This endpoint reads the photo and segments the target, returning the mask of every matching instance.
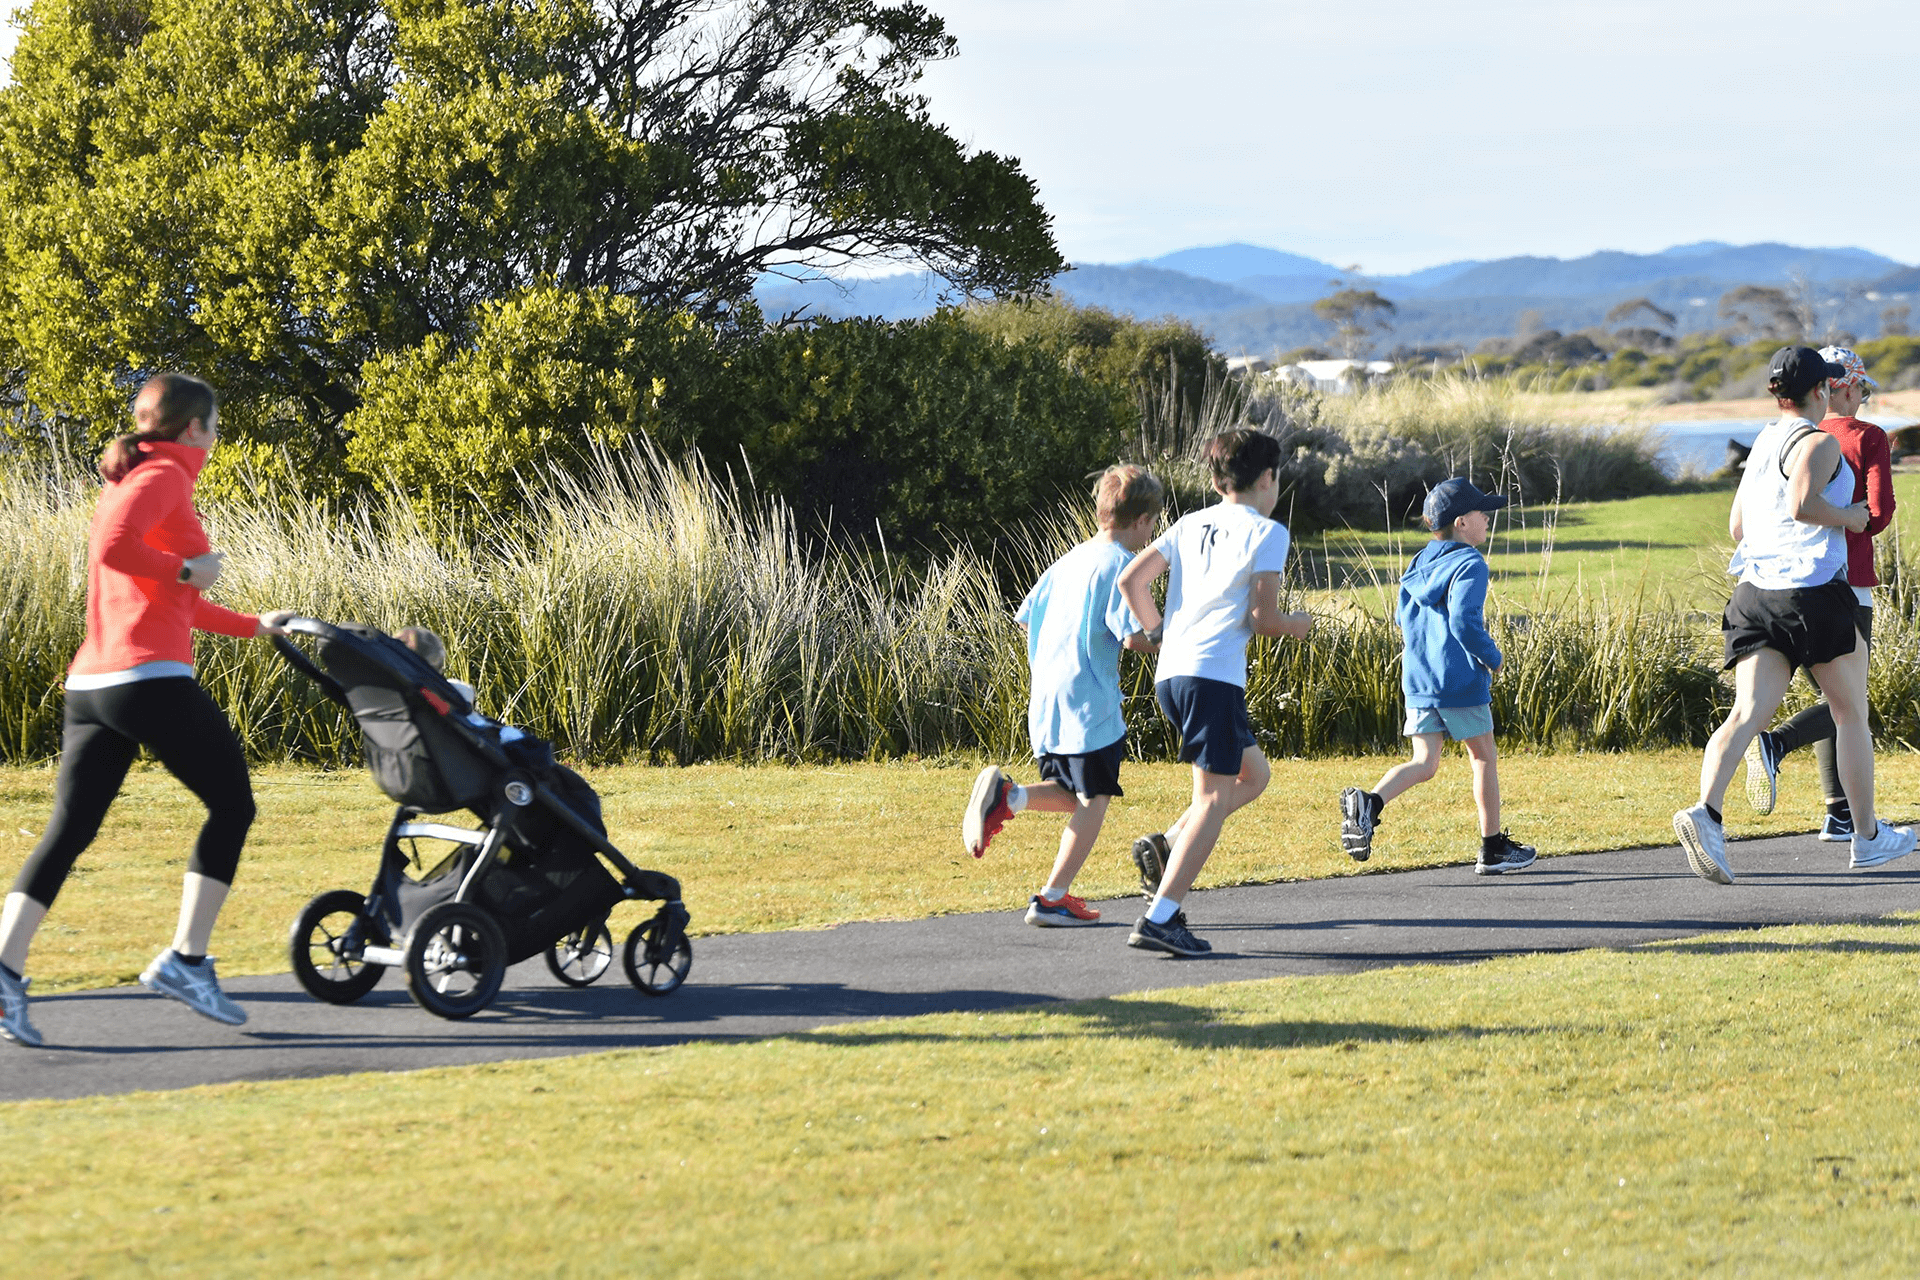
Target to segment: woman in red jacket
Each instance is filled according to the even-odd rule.
[[[208,815],[189,860],[175,941],[141,974],[141,983],[215,1020],[238,1026],[247,1014],[221,991],[207,949],[217,915],[225,900],[255,808],[242,749],[228,721],[193,676],[193,629],[244,637],[277,635],[289,614],[247,615],[220,607],[201,595],[222,573],[224,554],[211,551],[192,501],[194,485],[218,433],[217,396],[206,382],[171,372],[145,382],[133,403],[136,431],[110,444],[99,466],[106,483],[97,504],[89,539],[86,636],[67,674],[62,756],[53,815],[7,897],[0,920],[0,1036],[29,1046],[42,1043],[27,1016],[24,967],[30,943],[79,854],[91,843],[140,748],[144,745],[207,806]]]

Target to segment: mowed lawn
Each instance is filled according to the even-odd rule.
[[[1495,607],[1562,608],[1584,596],[1589,603],[1643,599],[1649,605],[1663,602],[1718,617],[1733,583],[1724,571],[1733,546],[1727,526],[1733,491],[1729,489],[1593,503],[1570,503],[1557,508],[1529,507],[1501,513],[1485,550],[1494,576]],[[1295,548],[1310,582],[1351,589],[1363,606],[1391,613],[1399,569],[1427,540],[1419,530],[1392,532],[1359,528],[1303,537]],[[1904,469],[1895,473],[1896,525],[1880,536],[1920,548],[1920,470]]]
[[[1052,814],[1022,814],[978,861],[961,851],[958,822],[978,762],[782,767],[613,768],[588,772],[605,799],[611,836],[637,863],[679,876],[696,933],[824,927],[850,920],[913,918],[955,912],[1022,909],[1049,869],[1064,819]],[[203,810],[167,773],[152,767],[135,770],[96,844],[84,855],[36,940],[28,971],[41,992],[129,982],[171,935],[182,871]],[[1338,850],[1337,796],[1342,786],[1372,786],[1390,758],[1280,760],[1267,795],[1231,820],[1200,886],[1370,873],[1469,862],[1478,848],[1466,760],[1451,747],[1439,778],[1389,807],[1370,862],[1356,865]],[[392,808],[363,771],[321,772],[276,766],[254,775],[260,814],[213,945],[226,975],[287,971],[286,936],[305,900],[328,888],[367,888]],[[1695,797],[1698,753],[1510,755],[1501,761],[1506,826],[1547,855],[1669,842],[1671,813]],[[1164,827],[1186,802],[1190,773],[1184,766],[1129,764],[1098,848],[1075,887],[1086,898],[1124,897],[1138,886],[1128,851],[1135,836]],[[25,858],[50,811],[53,768],[0,770],[0,874],[10,877]],[[1735,786],[1727,814],[1734,835],[1807,831],[1820,810],[1810,754],[1788,761],[1780,804],[1769,819],[1753,818]],[[1920,814],[1920,756],[1883,754],[1878,768],[1883,812],[1899,821]],[[629,903],[615,918],[617,938],[652,907]]]
[[[1430,1274],[1542,1275],[1911,1275],[1920,1264],[1920,1081],[1915,1078],[1920,926],[1909,920],[1826,928],[1777,928],[1650,947],[1214,986],[984,1015],[949,1015],[853,1025],[747,1044],[706,1043],[567,1059],[0,1106],[0,1209],[7,1272],[23,1276],[336,1274],[372,1277],[641,1274],[715,1276]]]

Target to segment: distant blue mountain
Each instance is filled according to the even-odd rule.
[[[1339,280],[1377,290],[1399,305],[1391,333],[1381,335],[1379,346],[1465,345],[1514,332],[1524,312],[1537,313],[1527,320],[1569,332],[1601,323],[1615,303],[1644,296],[1676,314],[1680,333],[1709,329],[1717,324],[1718,296],[1742,283],[1786,287],[1796,273],[1828,289],[1824,313],[1840,326],[1867,337],[1878,333],[1884,307],[1920,295],[1920,270],[1859,248],[1806,248],[1774,243],[1739,246],[1704,240],[1646,255],[1607,251],[1569,260],[1535,256],[1447,263],[1398,276],[1355,277],[1319,260],[1244,244],[1185,250],[1133,265],[1083,264],[1053,280],[1055,291],[1077,302],[1145,318],[1176,315],[1208,331],[1222,351],[1261,354],[1325,342],[1330,331],[1310,306]],[[855,281],[763,281],[758,295],[768,314],[869,315],[897,319],[929,313],[943,294],[942,282],[922,272]]]
[[[1175,271],[1216,282],[1234,284],[1250,277],[1269,276],[1313,276],[1323,279],[1344,274],[1341,268],[1304,256],[1242,243],[1183,250],[1133,264]]]
[[[1088,263],[1054,278],[1053,288],[1083,306],[1097,306],[1146,318],[1169,314],[1185,316],[1261,306],[1274,300],[1260,293],[1173,270],[1144,265],[1112,266]]]

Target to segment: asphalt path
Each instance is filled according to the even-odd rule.
[[[439,1020],[411,1003],[396,972],[355,1006],[334,1007],[313,1000],[287,975],[222,981],[251,1017],[247,1026],[229,1029],[136,986],[36,998],[31,1009],[48,1047],[32,1051],[0,1041],[0,1099],[66,1098],[231,1082],[415,1069],[707,1040],[740,1040],[792,1033],[842,1022],[953,1011],[982,1011],[1180,986],[1287,975],[1338,974],[1407,963],[1459,963],[1512,954],[1623,947],[1715,931],[1789,923],[1857,922],[1920,909],[1920,855],[1868,873],[1848,870],[1846,845],[1822,844],[1809,835],[1736,842],[1730,851],[1738,882],[1722,887],[1694,878],[1677,846],[1550,858],[1524,873],[1480,878],[1465,866],[1199,891],[1186,904],[1193,927],[1217,949],[1207,958],[1184,960],[1129,949],[1124,939],[1142,904],[1137,898],[1104,903],[1101,923],[1080,929],[1035,929],[1017,911],[847,925],[826,930],[697,937],[687,985],[663,998],[646,998],[626,983],[618,963],[593,987],[571,990],[554,981],[538,959],[514,968],[490,1009],[462,1023]]]

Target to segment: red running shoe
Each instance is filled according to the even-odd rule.
[[[1063,895],[1059,901],[1050,903],[1038,894],[1032,896],[1025,918],[1027,923],[1041,927],[1075,927],[1096,924],[1102,915],[1097,909],[1089,907],[1085,901],[1070,894]]]
[[[977,777],[963,819],[963,845],[976,858],[983,855],[991,840],[1013,815],[1007,796],[1011,783],[1002,770],[995,766],[987,766]]]

